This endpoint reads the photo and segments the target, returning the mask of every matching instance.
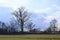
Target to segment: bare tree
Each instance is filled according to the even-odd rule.
[[[7,26],[3,21],[2,23],[2,28],[3,32],[7,32]]]
[[[36,25],[32,23],[34,22],[31,21],[29,23],[28,21],[27,27],[30,33],[31,31],[32,33],[32,31],[35,26]]]
[[[16,30],[19,26],[19,25],[16,19],[15,21],[14,18],[11,18],[10,25],[10,31],[12,32],[16,32]]]
[[[57,29],[57,21],[58,20],[54,19],[50,22],[50,26],[47,31],[52,33],[56,33]]]
[[[10,28],[9,28],[11,32],[15,32],[15,27],[16,25],[14,21],[12,21],[14,20],[10,21]]]
[[[18,8],[18,10],[14,11],[13,14],[15,16],[15,20],[16,18],[21,28],[21,32],[23,32],[23,27],[24,29],[25,22],[29,20],[29,16],[27,11],[26,11],[24,7],[20,7],[22,8]]]

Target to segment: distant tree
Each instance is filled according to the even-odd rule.
[[[14,32],[15,30],[15,23],[12,21],[10,21],[10,29],[9,27],[10,31],[10,32]]]
[[[2,27],[2,22],[0,20],[0,27]]]
[[[18,10],[14,11],[13,14],[15,16],[15,20],[16,18],[18,22],[19,23],[21,28],[21,31],[22,33],[24,28],[25,22],[29,20],[29,15],[27,14],[29,14],[25,9],[24,7],[20,7],[22,8],[18,8]]]
[[[1,34],[3,30],[2,29],[2,22],[0,20],[0,32]]]
[[[7,32],[7,26],[3,21],[2,23],[2,30],[3,32]]]
[[[51,28],[52,27],[48,27],[46,31],[44,32],[47,33],[52,33]]]
[[[11,18],[10,24],[9,28],[10,32],[16,32],[16,28],[17,29],[19,25],[16,19],[15,21],[14,18]]]
[[[30,33],[32,31],[35,26],[36,25],[32,23],[34,22],[30,21],[27,25],[27,27]]]
[[[57,21],[58,20],[54,19],[50,22],[50,27],[46,30],[51,33],[56,33],[57,29]]]

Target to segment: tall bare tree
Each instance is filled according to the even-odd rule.
[[[18,8],[15,12],[14,10],[13,15],[15,16],[15,20],[16,18],[21,28],[21,31],[22,33],[24,28],[25,22],[29,20],[29,14],[24,7],[20,7],[22,8]]]

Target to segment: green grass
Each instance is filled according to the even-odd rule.
[[[0,35],[0,40],[60,40],[60,34],[27,34],[25,35]]]

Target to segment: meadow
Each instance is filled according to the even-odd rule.
[[[60,40],[60,34],[24,34],[22,35],[0,35],[0,40]]]

